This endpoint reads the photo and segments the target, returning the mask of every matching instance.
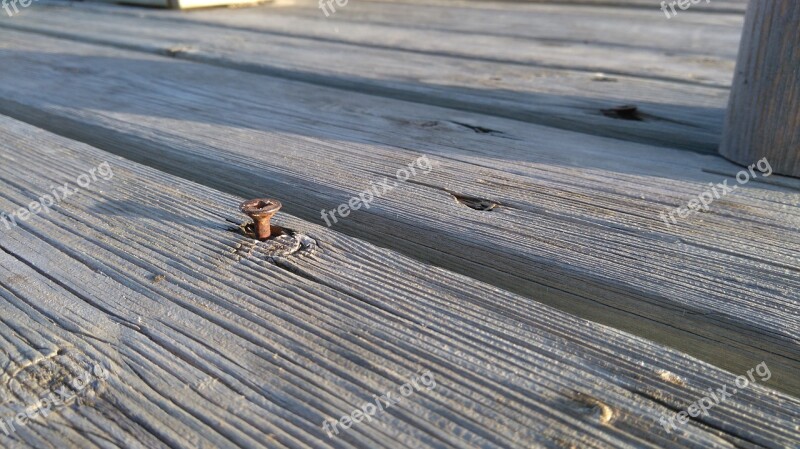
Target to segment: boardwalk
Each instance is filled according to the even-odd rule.
[[[497,2],[420,0],[354,0],[341,4],[282,0],[254,7],[181,12],[94,3],[36,3],[0,20],[0,286],[0,447],[141,448],[315,447],[794,448],[800,444],[800,250],[800,179],[774,175],[766,158],[745,169],[717,156],[746,4],[740,0],[701,2],[669,19],[650,0]],[[277,238],[260,242],[244,234],[239,202],[259,196],[281,200]],[[681,424],[674,416],[696,403],[714,406]],[[721,400],[715,392],[724,386],[737,392]],[[690,200],[701,211],[685,217]]]

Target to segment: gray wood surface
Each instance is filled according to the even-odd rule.
[[[89,0],[89,1],[130,5],[141,5],[149,7],[166,8],[182,10],[197,8],[235,7],[250,5],[262,2],[264,0],[123,0]]]
[[[800,2],[789,0],[764,1],[753,0],[747,14],[747,21],[726,121],[724,138],[720,147],[720,154],[740,164],[747,166],[765,157],[773,164],[776,172],[800,178],[800,88],[800,35],[797,31],[800,27]]]
[[[504,9],[508,8],[502,3],[512,2],[525,6],[541,4],[555,5],[559,7],[567,5],[598,7],[608,7],[618,11],[624,8],[644,8],[650,10],[659,7],[660,1],[656,0],[512,0],[497,2],[478,0],[364,0],[368,3],[410,4],[415,6],[437,4],[443,6],[454,5],[484,9]],[[744,12],[748,0],[715,0],[701,5],[712,11],[719,12]]]
[[[97,364],[108,370],[107,379],[92,384],[84,404],[64,407],[1,438],[2,447],[71,448],[385,447],[796,448],[800,401],[769,389],[780,375],[742,390],[678,431],[668,435],[656,421],[659,415],[680,410],[706,395],[708,389],[734,384],[735,375],[651,342],[564,314],[534,301],[364,243],[282,213],[274,219],[288,233],[277,241],[258,243],[234,231],[243,218],[235,207],[242,200],[123,159],[0,116],[0,211],[14,211],[40,196],[103,163],[109,163],[114,177],[99,180],[51,209],[0,233],[0,300],[3,388],[0,417],[13,414],[78,370]],[[437,386],[420,390],[368,423],[360,423],[331,440],[321,431],[322,420],[347,414],[374,396],[394,390],[418,370],[430,370]]]
[[[0,53],[9,66],[0,73],[0,111],[117,154],[240,196],[274,196],[283,201],[287,213],[321,224],[320,209],[330,210],[425,153],[435,164],[434,170],[398,187],[367,210],[355,211],[333,229],[584,317],[675,347],[737,373],[766,359],[776,374],[773,387],[798,393],[798,269],[799,181],[775,176],[754,181],[713,204],[711,210],[667,227],[658,214],[680,205],[707,189],[708,183],[734,179],[737,168],[721,158],[591,136],[485,116],[374,97],[152,55],[4,30]],[[501,206],[490,212],[473,210],[464,196],[493,201]]]
[[[395,17],[368,17],[333,21],[321,14],[297,17],[279,5],[233,11],[211,11],[177,15],[168,11],[139,11],[96,6],[29,10],[4,26],[86,41],[122,46],[220,66],[360,92],[491,115],[604,136],[715,153],[719,142],[741,25],[741,15],[725,16],[710,15],[709,23],[677,22],[640,10],[619,13],[614,10],[592,13],[593,9],[566,7],[554,10],[551,4],[515,16],[509,12],[485,18],[482,10],[456,9],[458,29],[446,29],[410,18],[394,23]],[[607,116],[602,111],[630,103],[638,106],[641,120],[623,120]],[[501,36],[487,29],[487,21],[497,29],[532,30]],[[451,9],[441,7],[425,15],[451,17]],[[304,2],[293,9],[316,10],[316,3]],[[631,42],[634,35],[655,36],[642,43]],[[570,37],[572,29],[584,30]],[[404,5],[411,14],[415,6]],[[676,45],[688,48],[677,52]]]
[[[89,3],[72,5],[76,9],[115,16],[122,15],[180,23],[204,24],[231,29],[309,38],[366,47],[371,46],[393,50],[439,51],[447,54],[505,58],[518,62],[533,61],[536,56],[529,53],[530,40],[557,46],[569,44],[582,44],[586,47],[621,47],[630,49],[660,51],[663,56],[679,57],[693,55],[730,59],[736,57],[743,18],[743,11],[729,14],[705,14],[706,9],[700,8],[680,20],[666,20],[663,15],[637,9],[577,7],[562,3],[549,5],[509,2],[447,2],[439,4],[428,1],[411,5],[391,2],[361,2],[350,4],[339,14],[326,19],[313,0],[274,2],[257,7],[221,12],[217,10],[202,10],[189,13],[121,8],[96,7]],[[437,32],[458,40],[452,41],[428,41],[410,38],[412,32]],[[626,69],[651,76],[657,75],[656,67],[639,66]],[[573,69],[585,66],[586,62],[574,58],[565,60]],[[473,45],[455,45],[462,43],[464,35],[471,36]],[[513,46],[490,47],[495,42],[517,44]],[[617,62],[597,59],[591,61],[597,64],[613,64]],[[514,38],[518,41],[492,40],[496,38]],[[684,81],[686,73],[674,72]],[[676,40],[681,45],[680,52],[676,51]],[[662,64],[666,70],[675,69]]]

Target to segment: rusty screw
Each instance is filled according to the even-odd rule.
[[[256,235],[259,240],[263,240],[269,238],[271,234],[271,229],[270,220],[278,211],[282,206],[281,202],[271,199],[262,198],[245,201],[240,206],[240,210],[245,214],[252,218],[255,223],[255,227]]]

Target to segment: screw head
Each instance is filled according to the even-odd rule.
[[[240,210],[254,220],[255,224],[256,232],[257,237],[262,240],[270,237],[271,233],[270,219],[282,207],[282,203],[278,200],[266,198],[259,198],[243,202],[240,206]]]
[[[273,199],[263,198],[254,199],[243,202],[240,206],[240,210],[247,215],[251,217],[273,215],[283,206],[281,202]]]

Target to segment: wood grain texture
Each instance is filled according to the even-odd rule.
[[[748,166],[763,158],[767,158],[778,173],[800,177],[800,35],[797,31],[800,26],[800,2],[788,0],[771,1],[755,0],[750,2],[733,89],[730,100],[724,135],[719,153],[737,163]]]
[[[63,408],[2,438],[4,448],[72,448],[113,447],[149,448],[372,447],[723,448],[788,448],[796,445],[800,401],[767,388],[779,376],[741,391],[677,432],[668,435],[655,420],[706,395],[706,389],[734,384],[735,376],[660,345],[570,316],[533,301],[341,235],[282,213],[274,221],[292,234],[281,241],[256,242],[232,230],[244,218],[235,211],[241,199],[176,178],[0,116],[0,210],[13,211],[62,184],[107,161],[114,177],[102,179],[64,200],[49,213],[35,216],[0,234],[0,317],[12,332],[3,332],[3,374],[21,382],[24,369],[33,374],[64,370],[92,361],[108,368],[110,376],[87,405]],[[330,440],[320,427],[324,419],[348,414],[373,396],[392,391],[423,368],[432,371],[437,386],[416,392],[369,423],[360,423]],[[35,376],[0,404],[0,417],[19,410],[47,381]],[[29,160],[39,161],[31,172]]]
[[[288,213],[321,224],[320,209],[330,210],[424,154],[436,164],[434,170],[399,186],[367,210],[355,211],[334,229],[584,317],[678,348],[737,373],[766,359],[777,375],[773,387],[797,394],[798,344],[798,234],[798,180],[762,178],[715,202],[711,210],[668,228],[659,215],[705,190],[708,183],[734,179],[736,168],[720,158],[600,138],[506,120],[339,91],[140,53],[57,40],[32,34],[4,31],[2,56],[10,65],[0,73],[0,111],[103,149],[234,194],[251,197],[274,196],[282,201]],[[491,212],[470,209],[466,196],[500,204]]]
[[[664,16],[596,14],[568,10],[524,15],[544,30],[535,36],[504,36],[425,28],[418,25],[352,22],[338,26],[322,17],[308,18],[282,14],[283,8],[274,7],[177,15],[164,11],[118,13],[116,8],[81,7],[38,9],[3,24],[10,27],[88,42],[120,46],[230,68],[370,94],[491,115],[609,137],[717,153],[741,23],[695,24],[668,24]],[[620,120],[606,116],[601,111],[632,103],[641,111],[637,120]],[[632,33],[645,33],[664,40],[657,48],[612,43],[631,39]],[[569,40],[563,30],[547,40],[542,34],[571,23],[588,30]],[[675,52],[676,35],[681,45],[706,46],[691,52]],[[494,18],[496,24],[520,21],[504,15]],[[478,22],[480,12],[472,11],[467,24]],[[616,36],[609,40],[599,37],[605,34]]]
[[[168,11],[99,7],[90,3],[73,5],[83,11],[91,11],[114,16],[122,15],[180,23],[191,23],[294,37],[302,37],[366,47],[372,46],[396,50],[439,51],[445,53],[489,57],[504,57],[516,61],[532,60],[526,40],[553,45],[582,44],[588,48],[603,47],[658,51],[665,56],[699,55],[717,58],[736,59],[744,13],[705,15],[701,9],[678,20],[667,20],[663,15],[637,9],[629,10],[622,8],[578,7],[567,4],[541,4],[494,2],[399,3],[375,2],[350,3],[338,13],[326,18],[317,1],[303,0],[299,1],[269,3],[256,8],[229,11],[201,10],[187,14]],[[445,41],[430,42],[407,38],[412,31],[439,32],[439,36],[472,35],[472,45],[458,45]],[[650,71],[648,75],[656,75],[655,67],[629,67],[630,70]],[[493,42],[518,44],[511,47],[490,47]],[[586,63],[571,58],[565,62],[576,67]],[[491,38],[514,38],[518,41],[492,41]],[[676,44],[680,45],[681,52],[676,52]],[[698,83],[711,80],[695,79]],[[598,60],[593,63],[613,62]]]
[[[586,6],[594,8],[601,7],[608,7],[617,10],[625,10],[622,8],[641,8],[651,10],[659,7],[661,1],[655,0],[508,0],[496,2],[480,0],[364,0],[369,3],[380,3],[422,5],[457,5],[461,7],[469,7],[485,9],[498,8],[508,8],[504,3],[514,3],[525,7],[542,4],[561,6],[565,5]],[[701,5],[709,11],[727,13],[742,13],[746,8],[748,0],[717,0]]]
[[[198,8],[229,7],[235,7],[248,6],[262,3],[269,0],[89,0],[94,2],[115,3],[129,5],[139,5],[151,7],[175,9],[178,10],[184,10]]]

